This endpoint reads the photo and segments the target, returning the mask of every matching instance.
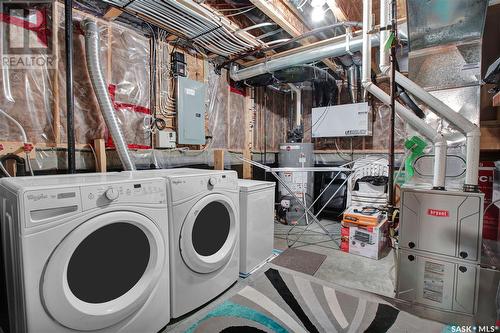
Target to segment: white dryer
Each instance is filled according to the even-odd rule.
[[[215,298],[237,281],[239,274],[239,192],[236,171],[223,171],[182,168],[178,169],[137,171],[138,174],[165,177],[167,181],[169,209],[171,272],[171,318],[177,318],[199,307]]]
[[[115,174],[4,178],[0,183],[0,200],[2,239],[5,264],[11,332],[53,333],[83,331],[95,333],[128,332],[157,332],[169,322],[169,283],[168,226],[165,220],[167,209],[165,179],[145,179],[126,173]]]

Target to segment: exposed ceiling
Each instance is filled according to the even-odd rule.
[[[343,26],[334,28],[328,28],[332,24],[345,21],[360,21],[362,13],[362,0],[321,0],[324,17],[320,20],[313,20],[313,0],[145,0],[105,0],[99,2],[106,5],[104,16],[113,20],[122,15],[131,19],[137,17],[176,36],[180,40],[192,45],[205,49],[211,60],[226,65],[234,60],[244,67],[264,60],[275,53],[288,52],[292,49],[309,45],[326,39],[345,34],[346,30]],[[315,65],[328,70],[335,75],[341,74],[346,62],[335,59],[326,59]],[[398,0],[399,17],[406,16],[406,7],[405,0]],[[375,19],[377,24],[379,0],[373,0]],[[88,5],[96,7],[96,0],[80,0]],[[298,38],[305,34],[309,35],[305,38]],[[327,28],[320,31],[316,30],[322,27]]]

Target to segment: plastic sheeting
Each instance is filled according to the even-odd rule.
[[[264,87],[255,88],[255,103],[254,132],[253,150],[261,152],[266,151],[279,151],[279,144],[286,141],[287,132],[290,128],[290,117],[292,113],[291,98],[291,94],[284,93]]]
[[[209,148],[226,148],[228,143],[228,126],[228,114],[226,111],[228,107],[229,90],[228,75],[227,71],[223,69],[220,75],[216,74],[214,70],[214,66],[210,64],[208,75],[207,96],[208,101],[207,105],[208,133],[212,138],[208,145]]]
[[[66,115],[65,70],[64,15],[62,6],[55,2],[56,18],[49,12],[47,16],[49,22],[56,21],[57,25],[53,49],[58,59],[55,69],[44,67],[25,69],[4,69],[0,81],[0,95],[1,107],[13,117],[18,120],[25,129],[31,142],[51,145],[66,142]],[[115,92],[115,105],[124,129],[127,142],[143,147],[150,146],[150,139],[144,124],[149,113],[149,63],[150,59],[149,40],[136,32],[113,23],[98,21],[101,44],[101,59],[108,82]],[[85,48],[83,32],[78,24],[86,14],[74,11],[75,28],[73,37],[74,49],[75,136],[77,145],[91,142],[97,138],[106,138],[106,129],[91,84],[85,64]],[[22,141],[17,129],[5,121],[0,121],[0,141]],[[4,20],[2,23],[4,30],[8,24]]]

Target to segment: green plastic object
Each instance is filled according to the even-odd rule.
[[[406,178],[410,179],[414,176],[414,172],[413,164],[416,159],[424,154],[424,150],[428,144],[421,138],[417,136],[414,136],[407,140],[406,140],[404,144],[405,148],[411,151],[411,154],[406,158],[405,162]]]

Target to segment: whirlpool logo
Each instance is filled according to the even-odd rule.
[[[48,195],[44,194],[29,194],[28,196],[27,194],[27,199],[31,201],[35,201],[35,202],[40,200],[47,199],[48,197]]]
[[[11,69],[32,69],[39,68],[50,69],[55,68],[57,55],[54,54],[54,45],[56,33],[53,28],[52,20],[54,4],[52,0],[26,1],[20,1],[0,0],[0,17],[1,23],[0,30],[2,37],[0,41],[1,61],[1,67]]]

